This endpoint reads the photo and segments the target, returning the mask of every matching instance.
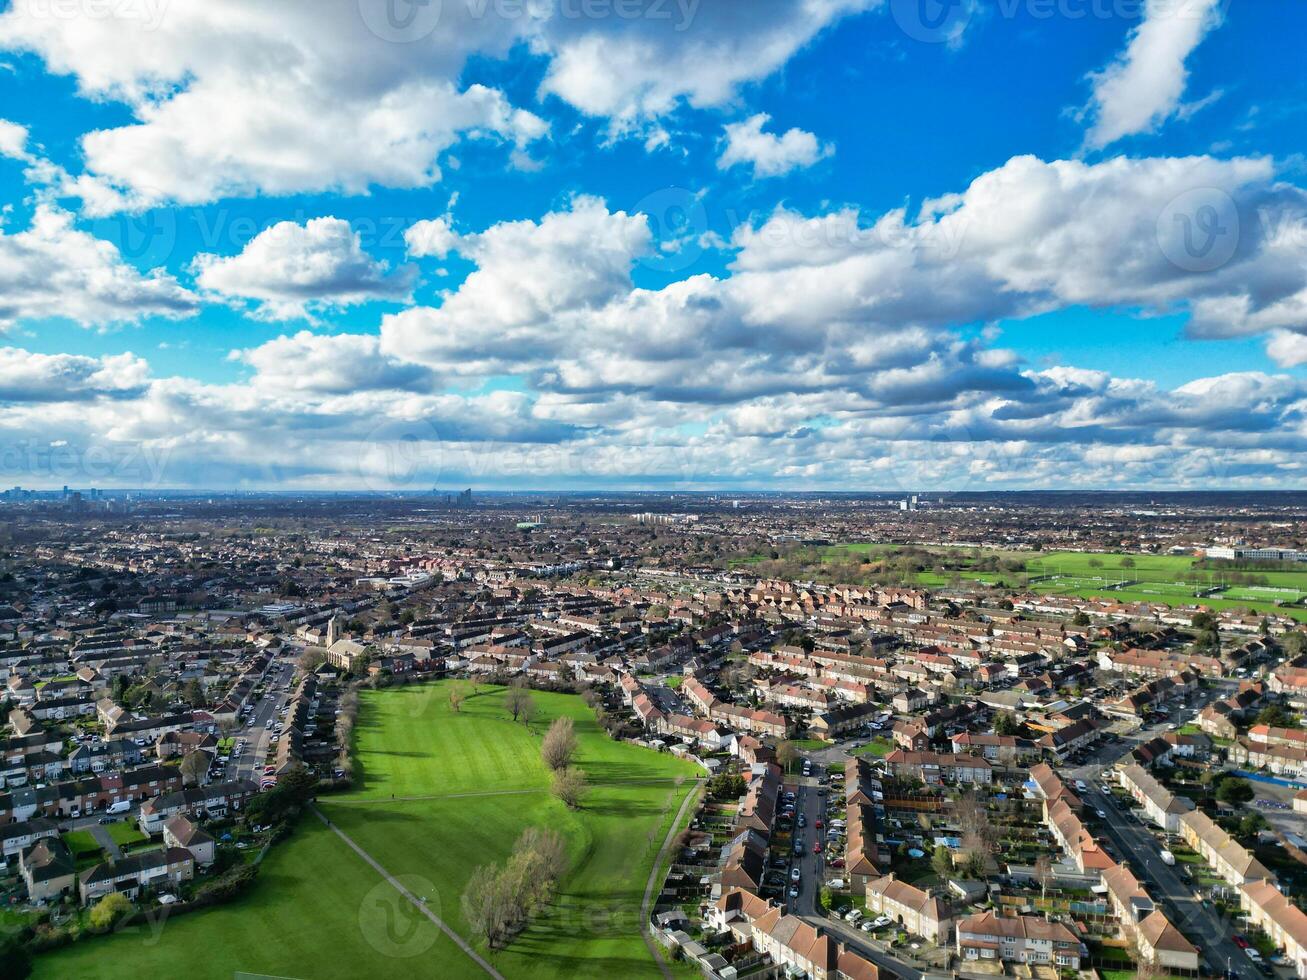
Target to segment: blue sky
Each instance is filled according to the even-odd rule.
[[[1299,5],[1231,5],[1212,0],[816,0],[736,6],[722,0],[452,0],[417,8],[402,0],[261,3],[215,0],[201,10],[163,0],[22,0],[0,8],[0,479],[22,484],[412,488],[430,485],[815,488],[1300,486],[1307,349],[1307,225],[1301,136],[1307,81],[1291,48],[1307,23]]]

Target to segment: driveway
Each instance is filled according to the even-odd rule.
[[[123,859],[123,853],[120,847],[108,831],[106,826],[97,823],[89,825],[90,832],[96,841],[105,851],[113,862]]]

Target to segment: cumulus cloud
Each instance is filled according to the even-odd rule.
[[[1287,330],[1275,330],[1269,338],[1266,347],[1268,355],[1281,367],[1296,367],[1307,363],[1307,336]]]
[[[13,347],[0,348],[0,402],[57,402],[80,401],[97,397],[126,398],[138,396],[146,390],[149,373],[148,363],[130,353],[97,358],[67,354],[40,354]]]
[[[65,192],[86,193],[88,208],[137,210],[165,202],[204,203],[224,196],[328,191],[363,194],[370,186],[425,187],[441,180],[441,156],[463,138],[487,138],[507,144],[514,166],[534,166],[528,148],[549,133],[542,117],[510,102],[501,90],[459,81],[472,56],[502,58],[523,45],[549,62],[539,95],[559,97],[584,113],[610,118],[616,131],[638,129],[685,101],[698,106],[725,104],[742,84],[774,73],[817,33],[840,18],[880,4],[880,0],[757,0],[746,7],[727,2],[656,3],[619,16],[575,17],[559,7],[524,5],[515,17],[495,6],[448,3],[422,7],[408,26],[387,17],[388,0],[332,0],[270,4],[244,0],[221,0],[169,6],[165,16],[51,17],[43,0],[15,0],[0,16],[0,48],[36,53],[53,73],[72,76],[83,96],[124,103],[134,121],[85,134],[82,147],[87,172],[65,182]]]
[[[282,336],[255,348],[233,351],[230,358],[252,366],[256,371],[254,384],[272,391],[303,391],[324,394],[345,394],[358,391],[389,390],[407,390],[433,392],[438,380],[428,369],[410,362],[402,362],[381,354],[377,336],[352,334],[320,335],[302,331],[292,336]]]
[[[137,322],[146,317],[158,316],[176,319],[193,315],[199,308],[199,299],[162,269],[145,274],[128,264],[113,244],[75,228],[71,214],[46,204],[37,206],[28,229],[10,234],[0,230],[0,330],[20,320],[53,317],[66,318],[88,327]]]
[[[826,27],[843,17],[882,6],[883,0],[757,0],[746,5],[724,2],[704,2],[685,7],[682,15],[637,18],[628,24],[599,21],[571,30],[566,22],[553,22],[539,41],[552,58],[541,91],[558,96],[586,114],[609,118],[616,129],[632,128],[668,112],[683,100],[696,107],[720,106],[732,100],[741,84],[770,76]],[[670,10],[670,5],[648,4],[649,10]]]
[[[1147,0],[1142,22],[1130,32],[1125,50],[1103,70],[1091,75],[1092,97],[1086,112],[1094,119],[1085,141],[1092,148],[1102,148],[1126,136],[1152,131],[1182,109],[1181,103],[1188,80],[1187,58],[1221,19],[1221,0]]]
[[[346,221],[333,217],[311,219],[302,225],[289,221],[279,222],[253,238],[237,256],[225,257],[202,253],[193,261],[199,287],[228,299],[256,301],[258,315],[268,319],[304,318],[314,309],[348,306],[375,300],[407,301],[417,272],[410,266],[390,272],[386,263],[374,259],[363,250],[360,236]]]
[[[821,144],[813,134],[793,127],[779,136],[763,131],[770,118],[767,114],[759,113],[742,122],[727,124],[725,128],[726,145],[718,160],[718,167],[724,170],[737,165],[751,165],[756,176],[761,177],[781,176],[796,169],[808,167],[833,153],[833,148],[828,144]]]
[[[417,222],[404,231],[404,238],[408,253],[415,257],[432,256],[443,259],[451,252],[458,249],[459,235],[453,230],[448,218],[443,217]]]
[[[0,156],[26,161],[30,159],[27,149],[27,144],[29,132],[26,127],[6,119],[0,119]]]
[[[218,460],[250,485],[361,486],[513,482],[699,486],[786,485],[882,488],[1067,485],[1293,485],[1305,479],[1307,389],[1288,374],[1221,373],[1167,390],[1153,382],[1068,366],[1034,369],[987,330],[961,332],[956,328],[1084,305],[1148,314],[1188,311],[1198,330],[1229,333],[1270,331],[1271,355],[1290,365],[1299,355],[1291,320],[1307,274],[1295,217],[1303,196],[1264,159],[1121,159],[1094,164],[1018,157],[916,210],[866,214],[852,208],[806,215],[783,207],[736,230],[727,269],[648,288],[636,285],[633,270],[659,253],[649,220],[584,195],[539,218],[455,234],[446,219],[410,227],[410,253],[440,255],[456,249],[474,270],[435,303],[383,316],[380,335],[295,333],[232,355],[253,370],[248,384],[216,386],[179,378],[146,380],[134,395],[99,398],[94,414],[68,401],[0,405],[0,437],[12,443],[30,432],[78,446],[107,437],[195,463],[184,478],[202,484]],[[1233,248],[1192,253],[1195,232],[1235,226]],[[516,390],[500,390],[501,375],[514,375]],[[1258,220],[1269,208],[1284,220]]]

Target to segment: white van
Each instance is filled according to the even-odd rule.
[[[131,802],[126,800],[121,800],[113,803],[107,808],[106,813],[112,815],[124,813],[128,812],[131,807]]]

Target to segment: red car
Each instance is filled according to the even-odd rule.
[[[1232,936],[1235,943],[1240,949],[1247,949],[1251,946],[1246,938],[1241,935],[1236,935]]]
[[[822,829],[824,825],[822,819],[817,819],[814,825],[816,829]]]
[[[813,853],[817,854],[821,853],[823,848],[822,843],[819,841],[814,844],[813,849]]]
[[[832,868],[836,868],[836,869],[844,867],[844,860],[841,858],[837,858],[830,861],[829,864]]]

